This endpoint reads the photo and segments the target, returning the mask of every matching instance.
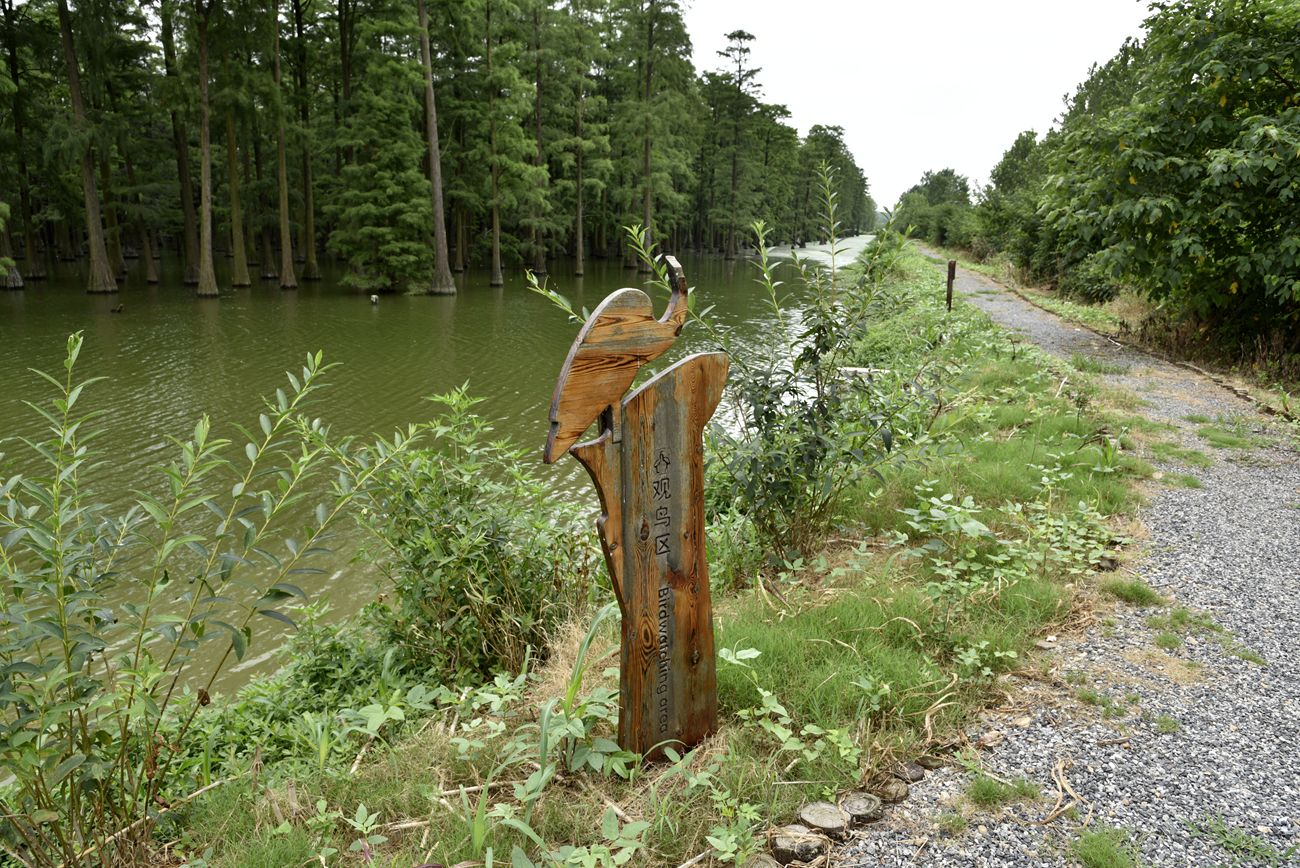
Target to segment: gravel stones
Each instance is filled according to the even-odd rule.
[[[1077,353],[1128,366],[1128,373],[1097,378],[1134,391],[1143,399],[1142,414],[1175,428],[1166,436],[1215,459],[1206,469],[1156,460],[1163,470],[1196,475],[1203,487],[1154,490],[1141,517],[1149,535],[1140,560],[1121,565],[1178,605],[1212,620],[1223,632],[1192,625],[1174,629],[1183,643],[1168,650],[1155,646],[1155,636],[1167,626],[1146,623],[1171,609],[1143,610],[1116,603],[1078,639],[1063,636],[1046,660],[1059,687],[1021,681],[1024,695],[1042,691],[1028,727],[1015,720],[983,721],[967,735],[973,739],[993,725],[1006,736],[981,755],[986,769],[1008,781],[1023,777],[1044,789],[1047,799],[979,813],[961,834],[940,836],[937,820],[963,802],[969,775],[955,767],[933,771],[906,802],[831,855],[836,868],[913,865],[940,866],[1068,865],[1065,855],[1079,825],[1066,816],[1038,826],[1053,805],[1059,772],[1081,799],[1078,812],[1097,825],[1127,830],[1142,865],[1163,866],[1233,864],[1241,855],[1223,849],[1224,836],[1210,832],[1220,821],[1257,853],[1255,864],[1298,864],[1300,855],[1300,731],[1300,657],[1294,650],[1300,631],[1300,509],[1300,457],[1293,437],[1255,413],[1246,402],[1195,373],[1160,361],[1052,317],[1007,292],[971,295],[996,286],[962,271],[956,288],[990,315],[1062,359]],[[1257,434],[1273,435],[1273,445],[1247,451],[1209,448],[1187,416],[1235,419]],[[1076,697],[1084,688],[1110,702],[1109,713]],[[1262,666],[1243,657],[1252,652],[1266,661]],[[918,852],[921,837],[931,844]]]

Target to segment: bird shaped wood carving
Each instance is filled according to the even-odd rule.
[[[612,293],[595,310],[579,333],[561,369],[550,407],[550,429],[544,453],[544,462],[550,465],[562,457],[605,410],[619,402],[643,365],[655,360],[671,347],[685,324],[688,310],[688,289],[682,268],[674,257],[663,256],[672,293],[664,315],[656,320],[650,297],[640,289],[626,288]]]
[[[679,336],[687,316],[687,287],[681,267],[673,257],[663,257],[672,292],[665,315],[655,320],[649,296],[637,289],[622,289],[607,297],[583,326],[563,365],[550,408],[550,428],[543,458],[551,464],[567,453],[573,455],[589,472],[602,503],[597,528],[621,615],[621,655],[619,744],[650,759],[668,744],[694,745],[716,728],[716,671],[709,583],[705,553],[703,430],[721,400],[729,365],[725,352],[703,352],[685,357],[625,395],[641,368],[667,351]],[[599,416],[598,435],[585,443],[576,442]]]

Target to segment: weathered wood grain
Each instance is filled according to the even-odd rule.
[[[667,744],[693,746],[716,728],[716,667],[703,512],[703,430],[721,399],[730,361],[724,353],[700,353],[681,360],[623,399],[641,366],[669,349],[685,321],[687,289],[677,261],[665,258],[675,288],[663,319],[653,320],[648,298],[638,290],[622,289],[607,298],[585,324],[563,366],[551,407],[551,426],[544,458],[550,464],[567,450],[588,470],[602,504],[597,526],[622,618],[619,744],[625,748],[655,758]],[[599,415],[599,434],[593,441],[574,443]]]
[[[664,257],[673,291],[663,317],[655,320],[651,299],[642,290],[627,288],[612,293],[593,312],[578,335],[562,367],[552,399],[549,420],[551,425],[544,453],[545,463],[553,463],[566,453],[605,409],[616,404],[632,383],[641,367],[659,357],[672,346],[685,323],[688,310],[686,281],[680,266],[673,257]]]
[[[667,743],[695,745],[716,727],[716,675],[711,604],[704,535],[703,492],[703,430],[721,398],[730,361],[723,352],[692,355],[654,377],[622,403],[622,435],[623,603],[619,741],[626,749],[653,756]]]

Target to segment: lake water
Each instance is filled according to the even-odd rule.
[[[484,399],[477,411],[493,421],[496,432],[539,454],[547,432],[547,410],[556,375],[578,328],[546,300],[528,290],[521,270],[508,275],[505,288],[489,288],[485,270],[458,275],[459,294],[451,297],[382,296],[377,304],[339,282],[340,273],[326,268],[326,279],[283,292],[273,280],[222,292],[220,299],[199,299],[180,282],[178,264],[165,262],[160,285],[144,284],[141,262],[131,262],[131,274],[117,295],[88,296],[78,264],[55,263],[50,279],[0,297],[0,439],[43,436],[43,423],[22,401],[49,399],[51,390],[29,368],[55,372],[61,364],[69,332],[85,331],[79,376],[107,376],[86,392],[86,408],[104,410],[97,448],[106,460],[94,473],[97,496],[125,509],[135,488],[158,488],[160,477],[150,469],[175,455],[166,437],[188,439],[199,416],[211,415],[215,435],[241,440],[232,425],[256,426],[262,396],[285,384],[284,370],[299,371],[307,353],[323,349],[326,361],[338,363],[312,409],[339,434],[385,433],[431,417],[437,410],[424,397],[468,383],[471,393]],[[757,286],[751,262],[688,256],[680,257],[700,309],[712,305],[711,318],[742,347],[778,327]],[[363,532],[349,525],[342,528],[323,575],[298,577],[313,598],[327,597],[337,618],[345,616],[375,597],[379,581],[375,570],[354,560]],[[549,285],[570,299],[576,309],[592,308],[615,288],[640,285],[644,277],[613,262],[592,260],[583,279],[573,278],[571,261],[554,261]],[[262,620],[250,657],[220,681],[227,688],[273,666],[278,625]],[[709,348],[701,329],[691,328],[656,369],[688,352]],[[574,461],[550,469],[559,487],[585,491]],[[31,466],[31,452],[11,441],[0,446],[19,469]]]

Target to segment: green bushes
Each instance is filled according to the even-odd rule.
[[[1093,304],[1100,304],[1113,300],[1119,293],[1119,287],[1112,276],[1111,271],[1096,254],[1092,254],[1063,274],[1057,284],[1057,289],[1062,295]]]
[[[446,411],[432,426],[435,447],[407,452],[382,474],[366,512],[369,525],[385,548],[380,564],[393,583],[392,601],[374,607],[383,645],[397,649],[401,665],[451,683],[477,682],[499,670],[518,671],[529,651],[544,650],[549,633],[593,580],[597,565],[590,526],[578,521],[576,510],[559,506],[522,451],[490,437],[491,427],[471,409],[478,402],[461,389],[434,398]]]
[[[866,264],[847,280],[845,271],[797,260],[798,280],[805,290],[798,332],[759,351],[733,352],[729,391],[734,403],[734,426],[714,425],[710,433],[711,477],[707,483],[709,515],[715,520],[731,512],[753,524],[759,546],[776,565],[804,556],[820,545],[838,515],[844,493],[887,461],[894,442],[896,425],[917,408],[920,399],[899,376],[866,378],[842,372],[855,339],[888,298],[880,289],[880,278],[896,264],[900,253],[898,240],[888,231],[881,242],[867,252]],[[758,280],[776,322],[794,319],[779,291],[782,282],[767,255],[766,227],[760,221],[754,228],[759,253]],[[834,179],[825,167],[820,180],[826,231],[835,250],[838,227]],[[726,335],[710,331],[727,348]]]
[[[365,448],[331,440],[322,424],[303,415],[326,370],[318,354],[267,404],[254,429],[239,429],[243,447],[213,436],[208,418],[200,420],[188,441],[175,441],[175,458],[159,470],[159,485],[136,493],[126,513],[112,514],[93,485],[95,415],[82,410],[82,396],[94,380],[77,381],[74,371],[83,341],[70,337],[62,376],[41,375],[55,388],[53,401],[29,405],[50,424],[44,441],[22,441],[34,454],[33,473],[0,478],[0,778],[13,777],[4,796],[7,823],[0,829],[0,845],[24,851],[26,865],[102,864],[112,859],[104,847],[131,848],[149,835],[149,814],[195,788],[182,768],[195,752],[195,724],[217,677],[231,662],[245,658],[263,618],[292,622],[282,608],[305,593],[292,582],[322,550],[334,523],[411,442],[414,432]],[[305,493],[329,471],[335,480],[333,492],[311,509]]]

